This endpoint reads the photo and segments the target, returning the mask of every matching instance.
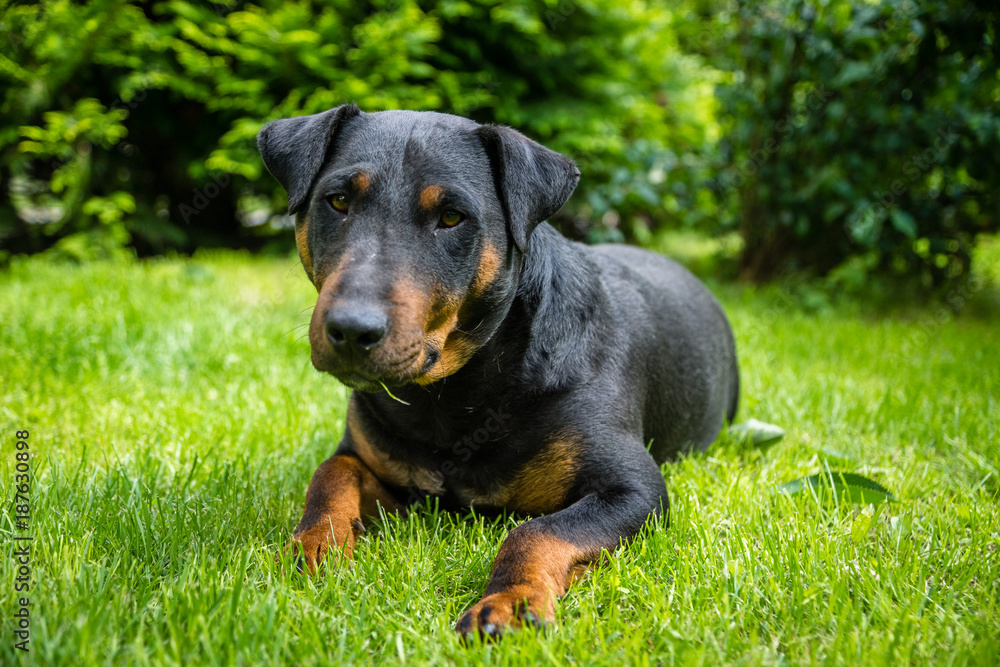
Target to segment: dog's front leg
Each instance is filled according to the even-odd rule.
[[[648,517],[668,508],[666,490],[658,469],[650,458],[658,482],[651,481],[652,488],[619,488],[591,493],[564,510],[528,521],[512,530],[502,545],[495,560],[490,581],[482,599],[464,614],[456,626],[457,631],[466,635],[477,634],[493,636],[500,634],[508,627],[519,627],[522,623],[539,624],[553,621],[555,603],[577,576],[605,550],[612,551],[624,540],[637,534]]]
[[[338,550],[347,558],[351,558],[356,538],[363,530],[362,517],[378,515],[378,504],[391,511],[402,508],[364,463],[351,454],[338,454],[325,461],[316,471],[308,488],[303,515],[285,551],[301,550],[299,557],[304,559],[305,569],[312,575],[331,547]]]

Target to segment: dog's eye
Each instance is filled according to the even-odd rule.
[[[464,216],[459,212],[452,210],[448,210],[443,213],[440,219],[439,227],[451,228],[457,225],[464,220]]]
[[[335,194],[330,197],[329,202],[332,207],[337,211],[343,213],[348,213],[349,205],[346,195],[340,194]]]

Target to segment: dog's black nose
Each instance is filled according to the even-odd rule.
[[[339,307],[331,309],[326,315],[325,330],[327,338],[335,349],[342,350],[349,348],[355,349],[361,352],[367,352],[378,346],[384,339],[389,326],[388,318],[385,313],[375,307]]]

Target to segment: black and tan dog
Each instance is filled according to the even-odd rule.
[[[559,209],[573,191],[580,175],[573,162],[512,130],[439,113],[396,111],[365,113],[350,104],[315,115],[274,121],[257,138],[266,166],[287,190],[302,264],[320,294],[310,324],[312,363],[354,389],[348,407],[346,431],[334,455],[318,468],[308,488],[303,516],[289,546],[301,549],[310,572],[333,548],[350,555],[364,518],[377,513],[378,504],[396,510],[431,493],[446,507],[537,515],[514,529],[500,547],[484,597],[457,622],[459,632],[494,634],[521,623],[552,620],[555,603],[577,571],[639,532],[648,517],[667,510],[667,491],[658,464],[685,449],[706,447],[736,410],[739,377],[729,322],[714,297],[688,271],[661,256],[625,246],[586,246],[568,241],[543,221]]]

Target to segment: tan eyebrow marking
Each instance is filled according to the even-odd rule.
[[[424,189],[420,194],[419,202],[421,207],[425,210],[430,210],[439,203],[444,194],[444,190],[441,186],[433,185]]]
[[[371,182],[371,178],[368,173],[360,172],[352,176],[352,183],[359,193],[362,194],[366,192],[370,186]]]

